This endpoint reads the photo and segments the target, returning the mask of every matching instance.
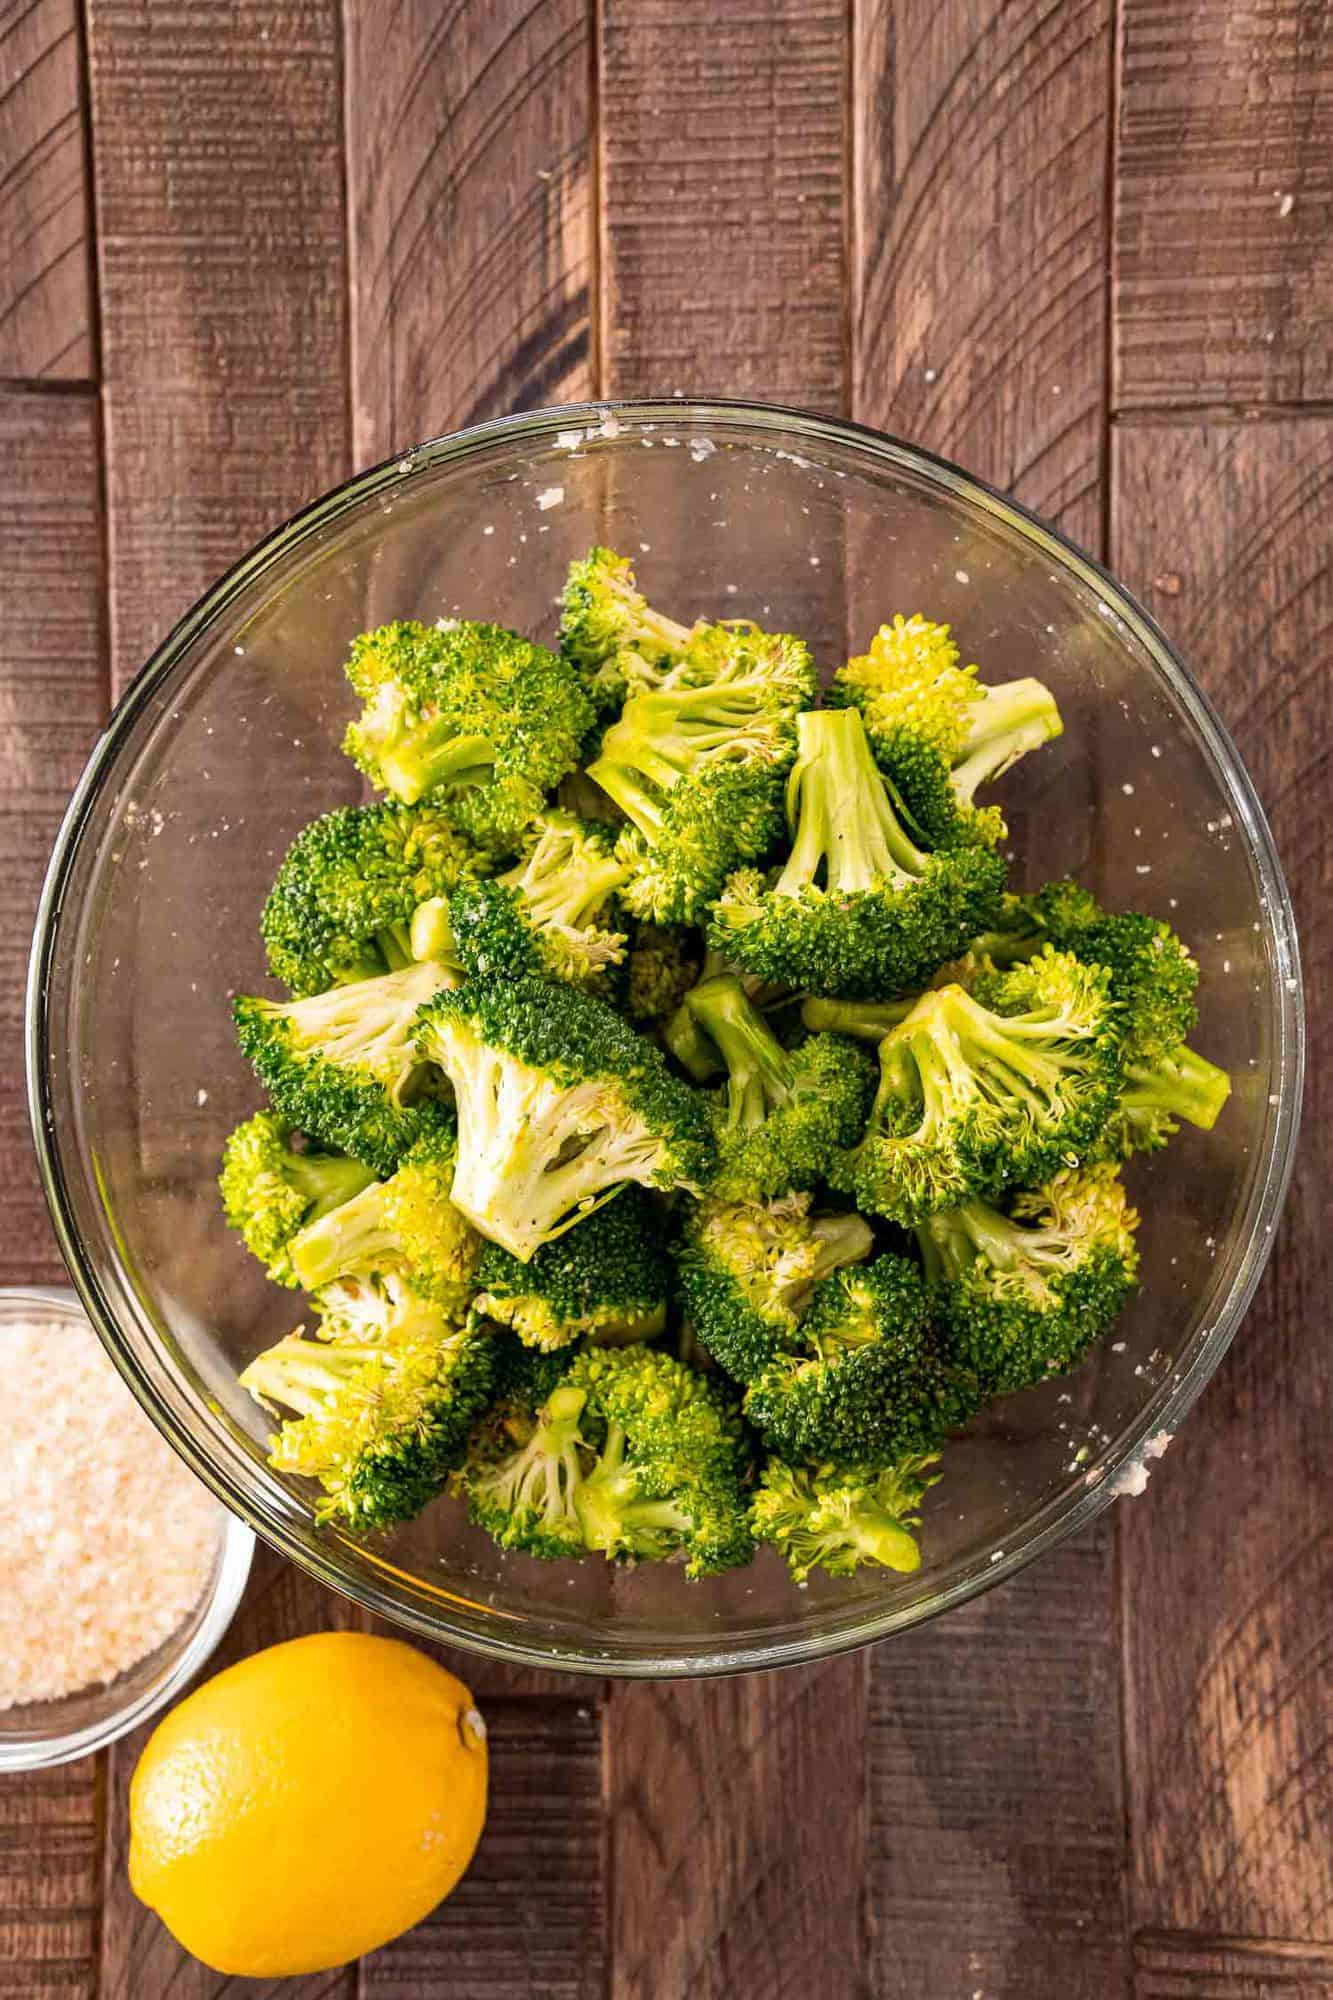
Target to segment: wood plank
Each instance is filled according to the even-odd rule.
[[[0,1993],[22,1995],[24,2000],[93,2000],[97,1992],[97,1949],[102,1847],[97,1759],[90,1757],[53,1770],[7,1775],[0,1790]]]
[[[154,1726],[151,1722],[113,1746],[109,1753],[108,1848],[101,1946],[101,1981],[97,2000],[142,2000],[170,1993],[173,2000],[305,2000],[353,2000],[356,1990],[355,1967],[290,1980],[256,1981],[233,1979],[212,1971],[185,1951],[152,1913],[135,1899],[128,1882],[128,1794],[134,1766]],[[324,1591],[276,1554],[259,1543],[250,1582],[238,1614],[205,1672],[207,1677],[265,1647],[310,1631],[357,1626],[357,1613],[341,1599]]]
[[[346,331],[338,10],[335,0],[234,0],[224,8],[201,8],[192,0],[89,0],[89,51],[95,158],[107,442],[113,668],[121,688],[176,618],[254,539],[342,476],[348,464]]]
[[[1118,407],[1219,403],[1305,403],[1333,396],[1333,16],[1304,0],[1127,0],[1122,9],[1122,74],[1115,182],[1115,400]]]
[[[1327,1526],[1327,1444],[1332,1426],[1327,1369],[1312,1331],[1324,1324],[1333,1265],[1327,1219],[1333,1160],[1333,963],[1328,920],[1333,871],[1326,827],[1333,772],[1333,582],[1326,529],[1333,497],[1333,420],[1309,417],[1250,424],[1120,425],[1115,432],[1115,566],[1165,621],[1229,723],[1270,813],[1303,930],[1310,1057],[1302,1146],[1274,1257],[1247,1321],[1208,1392],[1125,1523],[1126,1643],[1135,1915],[1141,1925],[1238,1937],[1328,1938],[1333,1910],[1333,1800],[1328,1783],[1328,1668],[1333,1655],[1333,1542]]]
[[[867,1919],[865,1896],[865,1726],[867,1654],[818,1666],[710,1683],[617,1685],[607,1703],[605,1745],[611,1872],[611,2000],[790,2000],[820,1992],[853,2000],[866,1993]]]
[[[853,400],[855,416],[947,455],[1025,501],[1089,549],[1100,547],[1108,236],[1104,187],[1110,100],[1111,0],[862,0],[857,16],[853,214]]]
[[[486,1827],[471,1869],[437,1912],[395,1945],[362,1961],[358,2000],[419,2000],[427,1994],[455,1993],[469,2000],[601,2000],[605,1989],[605,1926],[599,1736],[595,1709],[589,1703],[551,1700],[486,1705],[490,1741],[490,1799]]]
[[[707,0],[606,0],[601,9],[601,132],[603,228],[602,387],[609,394],[727,393],[840,411],[847,406],[843,204],[848,10],[836,0],[758,0],[742,9],[719,8]]]
[[[349,0],[345,7],[356,461],[370,463],[417,439],[514,410],[586,397],[591,392],[590,297],[594,230],[591,179],[589,10],[582,0],[499,0],[480,8],[455,0],[402,0],[388,36],[378,0]]]
[[[1333,1947],[1275,1940],[1259,1943],[1242,1939],[1199,1937],[1186,1933],[1144,1932],[1135,1941],[1136,2000],[1329,2000],[1333,1993]]]
[[[106,687],[101,602],[101,532],[96,405],[91,395],[0,392],[0,602],[6,610],[0,626],[0,1155],[5,1161],[6,1225],[0,1245],[0,1276],[6,1282],[65,1281],[39,1186],[29,1133],[23,1079],[22,1018],[28,944],[45,865],[70,789],[106,715]]]
[[[0,0],[0,379],[88,380],[95,372],[90,303],[89,218],[77,0]]]
[[[877,1919],[873,1990],[878,2000],[915,2000],[925,1994],[1030,1994],[1034,2000],[1111,2000],[1127,1991],[1128,1951],[1122,1902],[1124,1847],[1120,1790],[1114,1599],[1107,1582],[1113,1530],[1104,1519],[1093,1530],[971,1605],[876,1649],[871,1692],[871,1907]]]

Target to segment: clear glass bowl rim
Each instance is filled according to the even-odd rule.
[[[254,1548],[254,1534],[228,1505],[222,1530],[221,1554],[205,1612],[186,1644],[173,1658],[164,1661],[153,1681],[129,1700],[79,1729],[13,1739],[4,1734],[4,1713],[0,1711],[0,1774],[57,1766],[105,1748],[160,1711],[177,1696],[211,1656],[234,1617],[249,1576]],[[0,1305],[29,1303],[36,1309],[86,1321],[89,1317],[77,1293],[64,1288],[36,1285],[0,1286]],[[99,1336],[106,1346],[106,1335],[98,1328]]]
[[[327,1588],[432,1640],[521,1665],[608,1678],[693,1678],[798,1664],[848,1651],[925,1621],[984,1592],[1082,1529],[1117,1495],[1119,1474],[1138,1459],[1151,1436],[1175,1432],[1230,1345],[1263,1274],[1294,1163],[1304,1079],[1305,1027],[1295,916],[1267,819],[1241,758],[1207,697],[1152,617],[1102,565],[1018,502],[941,456],[849,420],[739,398],[609,399],[548,407],[493,420],[406,447],[311,502],[243,555],[178,621],[125,690],[87,762],[62,821],[42,889],[33,937],[26,998],[25,1045],[29,1113],[42,1183],[61,1250],[82,1304],[124,1379],[167,1440],[235,1515]],[[618,1656],[455,1627],[448,1613],[397,1601],[364,1575],[352,1582],[326,1544],[313,1544],[212,1457],[138,1366],[80,1239],[51,1132],[51,1074],[47,988],[67,884],[98,799],[139,716],[191,643],[269,568],[376,492],[395,489],[415,473],[524,439],[545,446],[576,426],[600,426],[609,418],[633,426],[663,423],[765,432],[855,451],[983,508],[1094,591],[1145,648],[1206,749],[1257,872],[1264,901],[1266,945],[1276,967],[1276,1017],[1272,1023],[1278,1099],[1238,1228],[1234,1274],[1210,1324],[1200,1327],[1173,1371],[1099,1461],[1100,1478],[1056,1494],[1000,1552],[983,1550],[967,1570],[922,1603],[868,1615],[855,1626],[730,1647],[705,1643],[693,1657]]]

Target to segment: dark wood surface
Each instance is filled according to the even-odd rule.
[[[1236,736],[1272,816],[1302,923],[1314,1057],[1301,1159],[1275,1256],[1243,1333],[1146,1493],[1053,1557],[944,1622],[828,1667],[720,1685],[606,1687],[455,1659],[492,1722],[493,1808],[474,1870],[433,1919],[357,1968],[276,1988],[219,1979],[188,1959],[129,1894],[123,1864],[133,1739],[102,1760],[0,1784],[0,1996],[210,2000],[282,1991],[296,2000],[788,2000],[1333,2000],[1328,1375],[1333,714],[1333,8],[1321,0],[722,0],[84,0],[0,0],[0,1155],[6,1167],[0,1278],[57,1274],[23,1128],[19,1012],[26,934],[58,812],[110,702],[178,611],[260,532],[354,466],[468,419],[586,394],[708,390],[786,399],[894,428],[1006,485],[1116,567],[1183,647]],[[355,1615],[273,1557],[263,1554],[223,1658]]]

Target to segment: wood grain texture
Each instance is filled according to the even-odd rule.
[[[216,1973],[184,1951],[153,1913],[135,1899],[128,1879],[128,1793],[134,1766],[153,1728],[151,1722],[114,1745],[109,1754],[108,1843],[99,2000],[213,2000],[337,2000],[355,2000],[355,1968],[285,1980],[240,1980]],[[238,1614],[207,1669],[209,1676],[261,1649],[307,1632],[357,1625],[357,1614],[341,1599],[324,1591],[262,1544],[257,1544],[251,1578]]]
[[[709,1683],[617,1685],[607,1703],[604,1757],[611,1846],[611,2000],[793,2000],[813,1994],[869,2000],[865,1887],[865,1747],[867,1655],[861,1654],[820,1667]]]
[[[0,1994],[21,1995],[23,2000],[96,2000],[102,1842],[101,1838],[97,1760],[91,1757],[51,1770],[6,1776],[0,1789]]]
[[[77,0],[0,0],[0,379],[87,379],[95,372],[90,309],[88,203]]]
[[[857,9],[853,208],[853,406],[856,417],[941,452],[1016,495],[1090,549],[1099,548],[1105,387],[1107,226],[1105,177],[1110,99],[1111,0],[859,0]]]
[[[983,1994],[986,2000],[1120,2000],[1128,1991],[1129,1949],[1123,1905],[1124,1845],[1120,1790],[1114,1600],[1107,1583],[1113,1527],[1104,1517],[1092,1530],[1006,1585],[938,1622],[876,1648],[872,1678],[870,1754],[871,1865],[869,1882],[876,1941],[872,1987],[877,2000],[918,2000],[918,1996]]]
[[[0,1157],[4,1161],[5,1225],[0,1241],[0,1277],[6,1282],[64,1280],[36,1174],[26,1112],[22,1046],[23,994],[30,934],[48,856],[68,795],[106,713],[96,402],[89,396],[2,392],[0,396],[0,730]]]
[[[107,445],[113,667],[121,687],[189,603],[261,534],[340,478],[348,463],[345,286],[337,0],[231,0],[224,8],[190,0],[88,0]]]
[[[1114,394],[1117,406],[1294,403],[1333,397],[1333,12],[1319,0],[1127,0],[1122,9],[1122,79],[1116,165]]]
[[[1145,1932],[1135,1940],[1136,2000],[1329,2000],[1333,1993],[1333,1947],[1275,1940],[1259,1944],[1245,1939],[1197,1937],[1185,1934]]]
[[[456,1994],[470,2000],[601,2000],[605,1990],[605,1902],[598,1724],[594,1708],[586,1702],[551,1701],[488,1704],[486,1712],[490,1741],[490,1800],[485,1831],[468,1875],[437,1912],[403,1939],[361,1962],[359,2000],[423,2000],[427,1994]]]
[[[847,9],[835,0],[760,0],[743,8],[720,8],[703,0],[606,0],[601,9],[601,136],[603,212],[602,374],[605,392],[624,395],[709,393],[759,397],[841,412],[847,400],[844,259],[845,96],[848,54]]]
[[[1327,528],[1333,496],[1333,420],[1293,418],[1249,425],[1119,426],[1115,439],[1115,566],[1166,622],[1229,724],[1269,811],[1303,930],[1310,1059],[1302,1145],[1275,1252],[1254,1307],[1213,1383],[1123,1529],[1135,1916],[1140,1925],[1241,1937],[1328,1938],[1333,1932],[1333,1791],[1329,1782],[1333,1551],[1327,1516],[1327,1448],[1332,1429],[1328,1372],[1317,1331],[1326,1324],[1332,1271],[1327,1194],[1333,1172],[1333,859],[1326,828],[1333,783],[1333,581]]]
[[[347,0],[347,83],[355,449],[358,463],[370,463],[419,438],[522,408],[583,398],[590,392],[590,299],[594,227],[591,168],[589,10],[581,0],[496,0],[482,7],[456,0],[399,0],[388,35],[381,0]]]

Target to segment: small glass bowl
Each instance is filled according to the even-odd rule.
[[[249,1575],[254,1544],[252,1531],[219,1505],[217,1549],[212,1577],[205,1591],[171,1638],[112,1680],[61,1697],[0,1709],[0,1773],[64,1764],[109,1745],[169,1704],[209,1658],[232,1620]],[[0,1288],[0,1322],[28,1315],[88,1324],[86,1315],[72,1291],[44,1287]]]

